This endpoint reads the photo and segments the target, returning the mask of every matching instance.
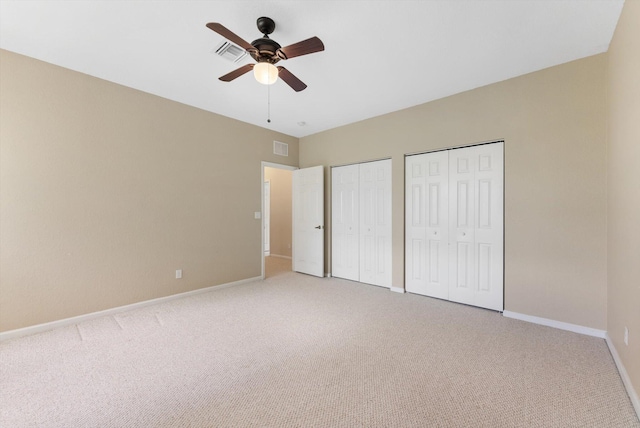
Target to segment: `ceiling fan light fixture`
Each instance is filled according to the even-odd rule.
[[[325,50],[324,45],[318,37],[314,37],[283,47],[268,36],[275,28],[275,22],[266,16],[257,19],[257,27],[264,37],[254,40],[251,44],[234,33],[219,23],[211,22],[205,25],[210,29],[222,36],[230,42],[245,50],[258,64],[247,64],[218,78],[224,82],[230,82],[253,69],[256,80],[261,84],[270,85],[276,82],[279,78],[298,93],[308,86],[284,67],[273,65],[281,61]]]
[[[261,62],[256,64],[253,68],[254,76],[259,83],[266,85],[270,85],[276,82],[278,75],[278,70],[273,64],[266,62]]]

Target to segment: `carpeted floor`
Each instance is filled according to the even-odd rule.
[[[287,271],[287,260],[267,263],[267,279],[103,318],[0,344],[0,427],[510,427],[640,427],[604,340],[505,318],[498,313],[338,279],[320,279]]]

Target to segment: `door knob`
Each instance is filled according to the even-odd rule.
[[[322,227],[323,226],[319,225],[314,228],[316,229],[322,229]]]

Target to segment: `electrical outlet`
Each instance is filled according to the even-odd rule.
[[[175,275],[176,279],[181,279],[182,277],[182,269],[179,269],[175,271]]]
[[[624,342],[628,347],[629,337],[629,332],[628,327],[625,326],[624,331]]]

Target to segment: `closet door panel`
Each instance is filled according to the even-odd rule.
[[[448,300],[449,294],[448,249],[449,235],[449,206],[448,155],[446,151],[428,154],[428,174],[426,178],[427,201],[428,205],[427,214],[427,295]]]
[[[361,169],[360,180],[360,264],[359,277],[361,282],[371,284],[375,284],[375,256],[376,252],[375,225],[375,210],[376,204],[374,183],[371,169],[367,167],[363,164]]]
[[[450,226],[449,270],[450,274],[450,300],[467,304],[473,304],[477,281],[476,270],[475,225],[475,177],[476,161],[473,147],[449,151],[450,214],[453,220]]]
[[[450,300],[476,306],[497,310],[503,310],[503,143],[497,143],[452,150],[449,155],[450,199],[450,209],[454,222],[450,228],[450,273],[451,277]]]
[[[359,185],[360,195],[360,282],[387,287],[391,287],[391,160],[378,161],[360,164],[360,181]]]
[[[377,285],[391,288],[392,284],[392,163],[391,159],[376,162],[377,174],[378,205],[377,226],[378,251],[377,270]]]
[[[503,233],[503,188],[504,178],[503,143],[496,143],[474,147],[477,161],[476,182],[476,229],[475,238],[478,281],[473,305],[496,310],[502,311],[504,307],[503,302],[504,287],[503,274],[503,256],[504,252]]]
[[[444,299],[448,299],[448,239],[449,229],[448,202],[449,198],[448,185],[448,153],[444,151],[412,156],[406,158],[406,184],[407,188],[406,201],[406,283],[407,291]]]
[[[332,276],[357,281],[359,280],[359,195],[358,189],[359,185],[359,165],[350,165],[349,166],[337,167],[332,168],[332,256]]]
[[[426,177],[428,173],[427,158],[424,154],[405,157],[405,287],[407,292],[422,294],[427,294],[427,263],[426,236],[427,218],[426,211],[427,207],[426,200]]]

